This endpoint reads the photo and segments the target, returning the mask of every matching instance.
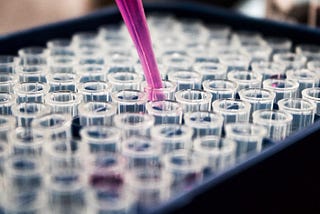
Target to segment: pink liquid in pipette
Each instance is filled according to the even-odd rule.
[[[162,82],[152,47],[152,44],[150,36],[143,7],[142,0],[116,0],[117,5],[120,11],[124,21],[126,25],[137,50],[147,83],[149,88],[153,89],[157,89],[162,88]],[[163,99],[163,94],[159,94],[155,96],[154,94],[149,92],[149,99],[154,100]]]

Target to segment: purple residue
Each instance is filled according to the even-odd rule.
[[[101,189],[110,189],[117,190],[122,187],[124,181],[122,175],[117,173],[106,172],[100,171],[96,171],[95,173],[90,176],[90,178],[89,182],[93,187]]]
[[[160,74],[157,65],[154,53],[152,48],[152,44],[150,36],[143,7],[142,0],[116,0],[117,5],[133,41],[137,50],[139,57],[144,73],[148,86],[152,89],[162,88],[162,83]],[[149,99],[153,99],[157,100],[157,97],[152,96],[152,93],[149,92]],[[159,99],[164,95],[159,94]]]

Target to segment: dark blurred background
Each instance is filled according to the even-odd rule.
[[[71,18],[77,17],[83,15],[100,8],[114,4],[114,0],[30,0],[0,0],[0,34],[4,34],[36,26]],[[246,15],[263,18],[269,18],[287,22],[307,24],[311,26],[317,25],[317,10],[320,0],[200,0],[196,1],[219,6],[242,12]],[[167,0],[169,2],[176,1],[181,1],[186,2],[186,0]],[[156,0],[144,0],[144,2],[155,2]],[[158,0],[162,2],[166,0]]]

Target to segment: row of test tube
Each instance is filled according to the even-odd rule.
[[[189,19],[177,20],[170,16],[154,16],[148,19],[164,87],[157,89],[149,88],[145,82],[139,62],[127,33],[122,25],[109,25],[101,27],[97,33],[83,32],[75,34],[71,39],[57,39],[48,41],[47,47],[29,47],[20,49],[17,56],[0,56],[0,176],[0,184],[5,193],[0,195],[0,206],[7,213],[135,213],[142,209],[151,208],[190,189],[208,176],[218,174],[262,150],[264,139],[279,142],[294,132],[308,126],[314,122],[315,115],[320,113],[317,106],[319,101],[320,47],[307,44],[297,45],[293,53],[291,40],[283,38],[263,37],[257,33],[242,31],[233,32],[227,25],[204,25],[198,20]]]

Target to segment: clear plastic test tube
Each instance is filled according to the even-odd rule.
[[[91,82],[79,83],[77,86],[78,93],[83,96],[83,102],[91,102],[95,101],[100,102],[105,102],[110,101],[110,96],[111,86],[109,83],[103,82],[99,82],[93,81]]]
[[[47,75],[47,81],[50,88],[50,92],[59,91],[70,91],[75,92],[76,90],[76,85],[77,79],[75,74],[69,73],[53,73]]]
[[[46,65],[49,53],[47,49],[43,47],[34,46],[32,47],[28,47],[22,48],[18,50],[18,55],[20,59],[19,61],[20,65],[24,66],[27,65]]]
[[[43,144],[47,142],[44,136],[45,134],[40,131],[36,129],[32,129],[31,127],[18,127],[9,132],[8,141],[11,146],[12,152],[16,155],[27,155],[35,157],[41,157]]]
[[[264,38],[267,43],[272,49],[272,54],[281,53],[290,52],[292,47],[292,41],[290,39],[282,37],[264,37]]]
[[[61,73],[74,74],[76,73],[76,69],[77,63],[76,58],[72,55],[65,55],[67,56],[61,55],[55,55],[53,56],[49,56],[47,64],[49,74],[50,73]],[[72,54],[74,52],[69,52],[69,54]]]
[[[126,182],[128,190],[134,197],[138,205],[142,209],[151,209],[155,206],[159,205],[169,199],[171,194],[170,189],[173,180],[171,175],[166,171],[161,168],[151,167],[147,167],[145,168],[141,168],[129,170],[126,174]]]
[[[227,69],[226,65],[220,63],[206,62],[198,62],[193,65],[193,69],[201,74],[202,74],[202,78],[203,82],[205,80],[222,79],[226,79]]]
[[[230,123],[241,122],[248,122],[250,117],[251,105],[251,104],[245,101],[234,99],[221,99],[213,102],[212,105],[213,111],[218,113],[222,115],[224,118],[224,124]]]
[[[159,167],[160,165],[161,147],[159,143],[154,141],[149,138],[144,137],[140,136],[130,136],[132,137],[125,139],[121,144],[122,146],[121,151],[124,158],[125,156],[126,162],[126,167],[129,169],[141,168],[146,167]]]
[[[227,75],[228,79],[237,83],[238,87],[237,89],[240,90],[246,88],[259,88],[261,87],[262,79],[262,75],[258,73],[253,71],[243,70],[236,70],[232,71],[229,71]]]
[[[191,150],[192,146],[192,139],[193,131],[191,127],[183,125],[173,124],[160,124],[162,125],[157,125],[152,127],[151,130],[151,138],[161,144],[161,147],[162,153],[169,153],[169,152],[181,149]]]
[[[76,67],[77,77],[78,82],[82,83],[85,82],[99,81],[103,82],[107,82],[107,74],[105,70],[104,66],[100,65],[80,65]]]
[[[20,155],[16,156],[10,156],[8,160],[6,161],[4,166],[5,168],[4,180],[4,184],[6,185],[8,190],[7,195],[14,196],[18,194],[22,194],[25,192],[30,192],[39,190],[43,187],[44,183],[44,166],[41,161],[40,157],[33,157],[25,155]]]
[[[117,153],[120,149],[121,134],[120,130],[114,127],[100,126],[86,126],[81,129],[80,133],[81,139],[81,143],[87,144],[91,153],[108,152],[112,152]]]
[[[149,100],[153,101],[166,100],[173,100],[175,99],[174,95],[176,91],[177,86],[176,83],[165,80],[162,81],[163,88],[158,88],[160,89],[149,87],[145,81],[144,80],[141,84],[141,90],[148,94]]]
[[[233,54],[223,54],[220,56],[219,57],[219,62],[226,65],[227,67],[227,72],[229,72],[233,70],[247,70],[251,61],[251,58],[248,56],[244,54],[240,55],[240,54],[235,53]]]
[[[151,101],[146,104],[146,109],[148,113],[149,114],[154,116],[155,120],[155,124],[181,124],[182,122],[182,116],[183,112],[181,104],[178,103],[172,100],[162,100],[158,101]]]
[[[122,90],[124,91],[114,92],[111,94],[112,100],[117,105],[118,113],[133,112],[145,112],[145,105],[147,102],[148,98],[146,93],[141,91],[135,90]]]
[[[25,66],[17,66],[16,69],[16,75],[17,75],[19,80],[21,83],[26,82],[36,82],[43,83],[47,82],[47,80],[46,75],[48,74],[47,67],[43,65],[29,65]]]
[[[32,129],[37,130],[38,130],[44,134],[48,141],[51,141],[61,139],[70,139],[71,137],[71,121],[72,119],[70,115],[66,114],[60,114],[55,113],[51,114],[47,114],[40,117],[35,120],[33,120],[31,125]]]
[[[247,88],[239,91],[239,95],[240,99],[245,101],[251,104],[251,111],[250,115],[252,115],[252,111],[253,112],[260,109],[273,109],[273,104],[276,94],[273,92],[266,89],[260,88]]]
[[[4,93],[0,93],[0,115],[11,115],[12,113],[11,109],[13,104],[16,103],[16,96],[14,94]]]
[[[75,55],[73,47],[71,43],[71,40],[63,38],[58,38],[50,40],[49,40],[46,45],[49,51],[49,58],[51,58],[53,56],[71,56],[71,57]]]
[[[18,59],[17,57],[9,55],[0,55],[0,74],[14,74],[15,72],[16,62],[17,64]]]
[[[207,135],[199,138],[194,141],[193,145],[194,153],[198,156],[204,159],[206,172],[210,174],[216,174],[231,167],[235,163],[236,151],[236,144],[233,140],[225,138],[220,138],[220,136],[211,135]]]
[[[151,128],[154,124],[154,118],[152,115],[141,113],[123,113],[114,116],[114,122],[115,126],[121,130],[123,139],[129,138],[131,136],[137,136],[135,135],[142,136],[150,136],[150,130]]]
[[[69,171],[70,170],[77,170],[81,171],[85,169],[85,161],[84,163],[85,156],[88,152],[88,145],[81,142],[76,141],[68,139],[61,139],[59,140],[55,140],[51,142],[45,143],[43,146],[43,156],[46,157],[46,163],[45,161],[46,168],[49,173],[53,173],[56,171],[65,170]]]
[[[194,62],[193,58],[187,55],[186,53],[182,52],[177,52],[179,51],[173,52],[170,51],[166,53],[162,56],[162,63],[167,67],[166,72],[166,73],[170,73],[171,71],[182,70],[189,70],[191,69]]]
[[[276,96],[274,102],[276,103],[280,100],[284,98],[293,98],[297,96],[298,89],[299,85],[299,83],[293,80],[285,79],[268,79],[263,81],[263,88],[268,90],[271,91],[275,92]]]
[[[140,89],[140,85],[142,80],[142,76],[136,73],[130,72],[116,72],[112,73],[108,73],[107,78],[111,86],[112,91],[119,91],[127,89],[135,90],[139,90]]]
[[[252,70],[253,70],[256,72],[261,74],[262,76],[262,81],[268,79],[279,79],[283,78],[285,74],[286,66],[282,63],[266,61],[261,61],[257,62],[252,62],[251,65]]]
[[[254,111],[252,116],[253,120],[253,123],[256,124],[263,126],[267,129],[267,133],[266,137],[274,141],[280,141],[286,138],[290,132],[291,128],[292,119],[292,115],[284,111],[278,110],[263,109],[261,110]]]
[[[41,103],[31,103],[30,102],[26,103],[14,104],[12,107],[12,115],[16,117],[17,125],[18,126],[26,127],[30,127],[31,126],[31,122],[35,119],[42,116],[43,115],[50,113],[50,109],[49,106],[46,105]]]
[[[184,192],[191,189],[194,185],[202,181],[203,175],[204,163],[203,159],[188,150],[181,149],[169,153],[165,155],[164,160],[164,169],[170,173],[173,178],[173,183],[171,189],[172,195],[176,195],[180,192]]]
[[[185,90],[181,90],[176,92],[175,97],[177,102],[180,103],[184,112],[206,111],[211,111],[211,104],[212,96],[210,92],[192,89],[187,89]]]
[[[3,141],[7,142],[8,137],[8,133],[15,128],[15,125],[16,121],[14,116],[8,115],[0,115],[0,139]]]
[[[74,116],[78,115],[78,106],[82,100],[82,96],[80,94],[72,92],[66,91],[59,91],[55,92],[51,92],[45,95],[45,103],[50,107],[52,112],[57,113],[64,114],[68,114],[72,116]]]
[[[307,58],[307,61],[315,60],[319,60],[320,58],[320,47],[319,45],[311,44],[300,44],[295,47],[295,52],[298,54],[303,56]]]
[[[16,75],[12,74],[6,74],[0,73],[0,91],[2,92],[9,93],[13,93],[13,87],[18,83],[18,79]]]
[[[45,83],[40,83],[34,82],[36,83],[24,83],[16,84],[13,89],[14,89],[14,92],[17,96],[17,103],[29,102],[33,102],[44,103],[44,97],[49,91],[49,86]]]
[[[223,116],[217,113],[211,112],[203,112],[199,111],[197,112],[189,112],[184,114],[184,118],[185,124],[193,129],[193,139],[203,136],[210,135],[215,135],[220,136],[222,131],[223,124],[223,120],[224,120]]]
[[[301,55],[300,55],[293,53],[278,53],[273,55],[273,60],[274,62],[278,62],[283,64],[286,66],[286,70],[295,69],[300,69],[304,68],[307,61],[307,58]]]
[[[226,138],[230,139],[235,141],[237,145],[236,148],[236,156],[238,160],[244,159],[245,158],[249,156],[247,155],[255,154],[261,151],[262,149],[262,143],[263,139],[267,134],[267,129],[263,126],[258,125],[256,124],[246,123],[242,123],[236,122],[238,123],[230,123],[225,125]]]
[[[237,91],[237,83],[230,80],[222,79],[217,79],[215,80],[209,80],[203,81],[202,86],[203,84],[203,90],[211,93],[212,95],[212,101],[220,99],[234,99]]]
[[[319,85],[320,80],[320,76],[313,72],[307,69],[299,69],[297,70],[287,70],[286,74],[287,78],[287,79],[291,79],[296,81],[299,83],[299,87],[297,96],[300,97],[301,97],[301,93],[303,89],[307,88],[318,87]]]
[[[86,210],[86,200],[85,196],[86,182],[85,178],[80,171],[76,170],[67,170],[57,170],[53,172],[48,176],[47,181],[47,185],[48,205],[47,212],[51,214],[58,213],[74,213],[83,214],[87,213]]]
[[[168,73],[168,80],[172,82],[176,83],[177,87],[176,89],[177,91],[185,89],[201,89],[202,77],[203,76],[199,73],[195,71],[185,70],[179,70],[175,71],[172,71]]]
[[[287,99],[283,99],[278,102],[279,109],[285,111],[289,113],[293,116],[291,130],[290,134],[310,125],[314,122],[314,120],[316,109],[316,105],[312,102],[308,100],[301,98],[285,98]]]
[[[302,91],[302,98],[310,101],[316,104],[316,114],[319,115],[320,115],[320,89],[319,87],[315,87],[313,88],[307,88]]]
[[[113,118],[116,113],[117,113],[117,108],[115,104],[114,103],[100,102],[90,102],[86,103],[82,103],[78,106],[80,122],[80,125],[83,126],[99,125],[112,126],[113,122]]]
[[[272,52],[272,48],[266,44],[262,43],[264,44],[251,44],[244,46],[241,47],[240,50],[242,52],[245,54],[246,54],[251,58],[251,62],[268,61],[270,60],[270,57]]]

